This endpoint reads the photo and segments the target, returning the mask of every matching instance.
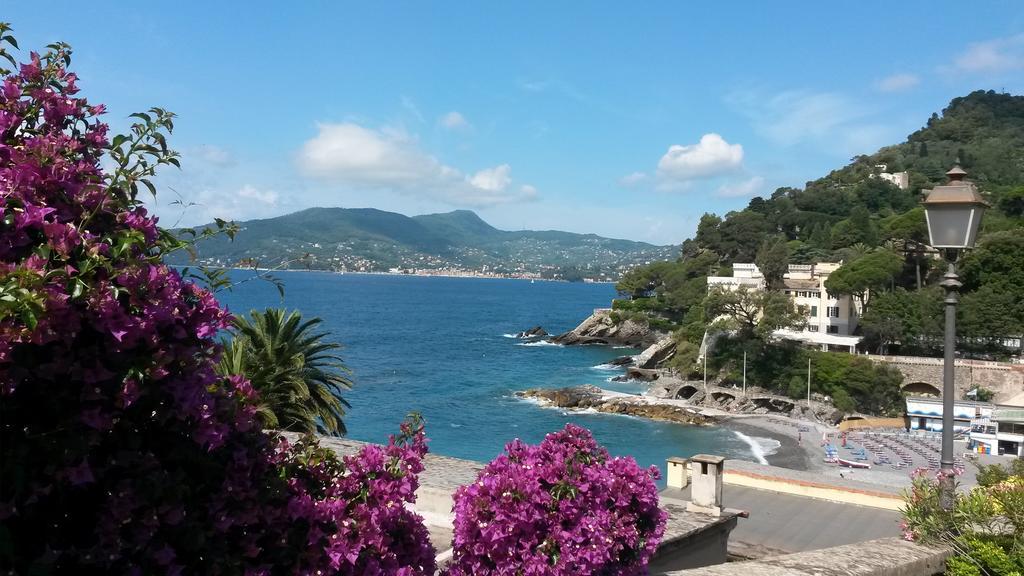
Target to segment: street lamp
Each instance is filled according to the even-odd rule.
[[[946,289],[945,304],[945,326],[943,388],[943,414],[940,480],[941,504],[944,509],[951,510],[954,500],[954,462],[953,447],[954,425],[954,366],[956,310],[959,289],[962,285],[956,272],[956,260],[960,250],[973,248],[983,213],[988,206],[972,182],[965,180],[966,172],[957,164],[946,173],[949,179],[946,185],[936,187],[928,192],[923,202],[931,246],[943,250],[948,267],[940,286]]]

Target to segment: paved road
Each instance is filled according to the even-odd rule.
[[[902,516],[897,512],[784,494],[739,486],[727,485],[722,487],[725,507],[749,511],[749,518],[741,518],[730,536],[729,549],[731,554],[746,557],[761,557],[774,554],[800,552],[900,535],[899,524]],[[672,496],[689,497],[688,489]]]

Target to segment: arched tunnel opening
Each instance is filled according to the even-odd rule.
[[[925,382],[918,381],[910,383],[904,386],[903,390],[907,395],[918,396],[939,397],[941,393],[940,389],[935,385]]]
[[[721,404],[727,404],[733,402],[735,399],[735,395],[725,392],[718,391],[720,392],[712,392],[711,396],[713,400]]]
[[[792,411],[795,405],[793,402],[779,398],[771,398],[763,397],[753,399],[754,404],[759,408],[765,408],[772,412],[788,412]]]
[[[698,390],[696,386],[688,385],[684,385],[678,389],[676,394],[676,398],[687,400],[693,397]]]

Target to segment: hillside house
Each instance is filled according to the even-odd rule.
[[[780,338],[799,341],[825,350],[834,349],[853,352],[861,337],[852,336],[858,326],[859,307],[855,300],[849,296],[830,295],[823,284],[830,274],[840,267],[840,263],[818,263],[811,265],[790,264],[783,280],[783,291],[793,302],[797,309],[806,311],[806,323],[802,331],[778,330],[774,334]],[[738,263],[733,266],[734,275],[730,277],[708,277],[708,289],[735,290],[742,286],[755,290],[764,290],[766,286],[764,276],[754,263]]]

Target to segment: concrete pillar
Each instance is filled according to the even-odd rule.
[[[697,454],[690,459],[690,465],[692,485],[691,492],[691,501],[686,504],[688,511],[720,516],[723,508],[722,497],[722,486],[725,457],[703,454]]]
[[[687,487],[688,483],[687,466],[689,460],[679,457],[671,457],[666,460],[667,465],[666,482],[668,488],[679,489],[683,489]]]

